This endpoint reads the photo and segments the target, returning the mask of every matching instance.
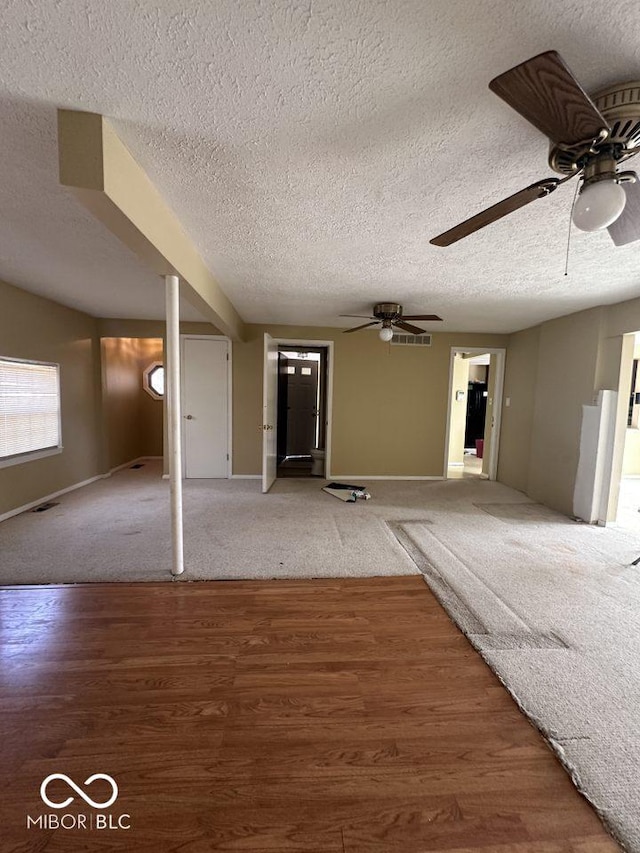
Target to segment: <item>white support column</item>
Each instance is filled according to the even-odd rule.
[[[179,279],[177,275],[165,275],[166,291],[166,386],[169,468],[171,511],[172,545],[172,560],[171,573],[179,576],[184,570],[182,491],[182,439],[180,373],[179,299]]]

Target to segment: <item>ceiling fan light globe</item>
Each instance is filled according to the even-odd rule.
[[[392,328],[384,327],[380,329],[379,334],[380,339],[385,342],[389,342],[392,338],[394,333]]]
[[[572,216],[575,226],[581,230],[589,232],[600,230],[606,228],[618,219],[624,209],[626,201],[626,195],[622,186],[613,180],[603,180],[595,183],[586,185],[582,190],[575,203]]]

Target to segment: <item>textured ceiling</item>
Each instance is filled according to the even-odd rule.
[[[57,184],[55,110],[57,106],[105,113],[173,208],[245,321],[339,325],[338,313],[364,313],[375,300],[400,301],[407,313],[436,312],[445,318],[444,329],[507,332],[583,308],[640,295],[640,243],[616,250],[606,234],[572,233],[569,276],[563,276],[572,184],[446,250],[430,246],[429,238],[485,206],[550,173],[545,139],[487,89],[490,78],[542,50],[558,49],[588,91],[640,76],[640,4],[623,0],[600,2],[484,0],[360,0],[220,0],[216,2],[124,0],[4,0],[0,41],[0,151],[3,166],[0,187],[0,277],[101,316],[159,317],[162,313],[162,283]]]

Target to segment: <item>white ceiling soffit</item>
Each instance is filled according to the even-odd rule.
[[[399,301],[407,313],[437,312],[446,323],[425,325],[430,330],[507,332],[587,307],[640,295],[639,245],[615,249],[607,234],[573,232],[569,276],[563,275],[572,184],[445,250],[430,245],[428,239],[485,207],[550,173],[545,138],[486,88],[491,77],[545,49],[558,49],[588,91],[640,76],[640,5],[621,0],[606,3],[493,0],[414,0],[354,2],[322,0],[218,0],[214,4],[191,0],[57,0],[10,0],[3,5],[0,78],[2,181],[0,185],[0,277],[101,316],[158,317],[164,310],[159,282],[57,183],[55,107],[105,113],[165,197],[245,321],[348,326],[339,313],[367,313],[375,301]]]

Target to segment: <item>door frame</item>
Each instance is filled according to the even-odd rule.
[[[614,428],[613,445],[604,476],[605,482],[602,488],[603,493],[599,502],[598,516],[596,523],[601,526],[615,525],[617,521],[619,497],[623,476],[624,453],[628,430],[633,428],[628,427],[628,408],[636,339],[639,332],[625,332],[620,337],[620,356],[618,365],[617,402],[617,409]]]
[[[448,464],[452,409],[453,378],[455,354],[459,352],[470,353],[477,355],[487,354],[496,356],[496,373],[494,394],[493,411],[494,423],[489,450],[490,456],[490,462],[488,480],[496,480],[497,474],[499,446],[503,400],[506,353],[506,347],[490,347],[466,346],[462,344],[450,347],[450,361],[447,406],[447,417],[444,453],[443,478],[448,480]]]
[[[262,494],[267,494],[277,479],[278,412],[278,395],[279,365],[278,346],[273,337],[266,330],[263,334],[263,354],[262,433]]]
[[[333,406],[333,382],[334,360],[334,341],[328,340],[315,340],[296,338],[288,338],[274,337],[273,341],[279,346],[284,346],[318,348],[327,348],[327,354],[326,421],[325,462],[325,479],[331,479],[332,422]]]
[[[216,340],[226,342],[227,368],[227,469],[226,479],[232,478],[233,448],[232,443],[233,409],[232,404],[233,400],[232,377],[232,351],[231,340],[227,336],[195,334],[184,333],[180,335],[180,361],[181,387],[183,394],[185,385],[184,378],[185,361],[184,356],[184,343],[185,339],[200,340]],[[186,470],[186,454],[185,450],[186,430],[182,429],[182,454],[183,464],[182,477],[185,478]]]

